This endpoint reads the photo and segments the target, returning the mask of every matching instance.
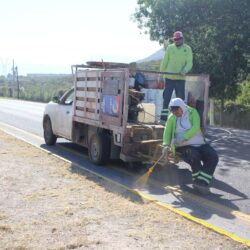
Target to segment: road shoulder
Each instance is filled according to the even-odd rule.
[[[245,245],[236,242],[192,222],[158,206],[143,200],[124,189],[77,168],[70,163],[61,160],[48,153],[4,133],[0,129],[0,153],[1,157],[0,168],[0,248],[5,249],[66,249],[70,248],[109,249],[185,249],[248,249]]]

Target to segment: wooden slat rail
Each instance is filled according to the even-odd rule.
[[[83,70],[85,71],[78,70],[76,73],[76,80],[75,85],[76,91],[75,114],[76,117],[89,119],[99,121],[100,106],[101,84],[101,75],[100,70]]]
[[[88,112],[80,110],[76,110],[75,112],[76,116],[84,118],[86,118],[94,120],[99,120],[99,114]]]
[[[100,109],[100,103],[93,102],[83,101],[78,101],[77,99],[76,103],[76,107],[79,108],[85,108],[96,109]]]
[[[101,81],[97,80],[99,81],[95,81],[92,80],[88,81],[77,81],[76,83],[76,87],[79,88],[101,88]]]
[[[99,78],[100,76],[100,70],[90,70],[80,71],[80,70],[75,73],[77,73],[76,76],[78,78],[89,78],[94,77]]]

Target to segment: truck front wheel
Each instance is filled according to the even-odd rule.
[[[110,156],[110,136],[104,133],[97,133],[92,135],[89,142],[88,153],[90,160],[95,164],[100,165],[104,164],[109,160]]]
[[[53,132],[51,123],[50,118],[47,117],[44,122],[44,139],[47,145],[51,145],[50,146],[55,144],[57,139],[57,138],[54,134]]]

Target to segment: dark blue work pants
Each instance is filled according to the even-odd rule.
[[[169,102],[170,102],[173,91],[174,89],[177,97],[181,98],[183,101],[185,98],[185,80],[177,80],[165,79],[165,88],[163,92],[163,100],[164,98],[163,105],[163,109],[168,109]]]
[[[190,146],[177,147],[176,151],[180,154],[182,159],[191,166],[191,167],[193,174],[198,173],[201,171],[212,177],[214,173],[216,167],[218,163],[218,156],[215,150],[208,144],[204,144],[198,147]]]

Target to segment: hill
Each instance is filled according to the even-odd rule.
[[[137,63],[140,63],[138,64],[152,61],[158,61],[162,59],[164,55],[164,49],[162,48],[151,55],[143,59],[137,61]]]

